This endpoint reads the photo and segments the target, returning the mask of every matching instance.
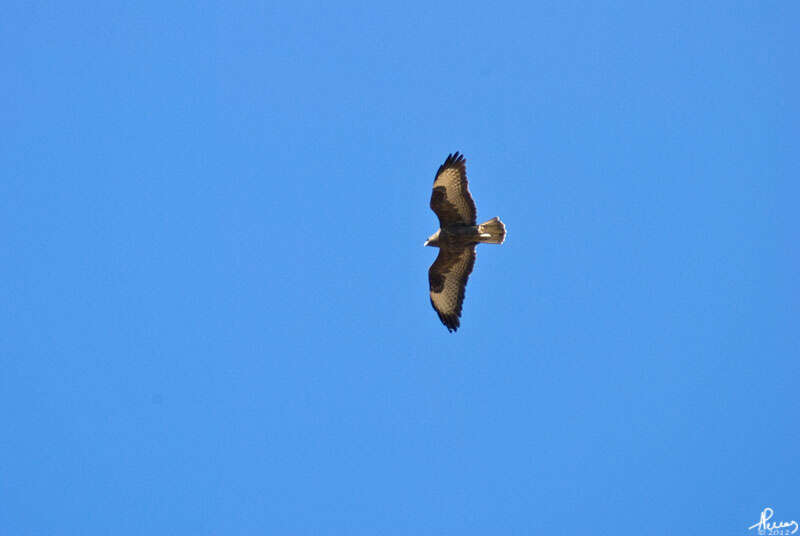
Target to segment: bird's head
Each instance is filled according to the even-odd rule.
[[[423,245],[424,246],[438,246],[439,242],[440,230],[437,230],[436,233],[435,233],[428,238]]]

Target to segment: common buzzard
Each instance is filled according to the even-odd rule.
[[[429,269],[430,300],[440,319],[451,333],[459,328],[465,288],[476,258],[476,244],[481,243],[502,244],[506,235],[505,225],[496,217],[476,226],[476,207],[469,191],[464,157],[457,152],[449,155],[437,172],[434,182],[430,206],[439,219],[440,229],[425,241],[424,246],[440,247],[439,255]]]

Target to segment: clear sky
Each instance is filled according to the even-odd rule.
[[[10,2],[0,18],[0,176],[0,535],[493,534],[748,534],[765,506],[775,509],[774,521],[800,519],[799,416],[800,340],[798,107],[800,51],[798,2],[412,3],[279,2]],[[435,170],[455,150],[463,151],[480,221],[499,215],[509,228],[504,246],[479,246],[459,332],[449,335],[428,303],[427,270],[438,252],[421,244],[439,226],[428,206]]]

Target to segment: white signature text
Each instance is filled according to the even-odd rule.
[[[769,521],[775,513],[772,508],[767,507],[761,512],[761,516],[759,522],[750,526],[748,530],[758,529],[759,534],[782,535],[787,535],[796,533],[798,530],[798,522],[794,520],[769,523]]]

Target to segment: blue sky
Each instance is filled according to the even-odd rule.
[[[0,22],[0,95],[3,99],[0,187],[0,404],[0,532],[11,535],[274,534],[746,534],[765,506],[775,508],[775,520],[800,519],[800,470],[797,463],[800,355],[798,85],[800,8],[793,2],[533,3],[300,3],[11,2]],[[458,333],[449,335],[429,305],[426,273],[437,252],[421,244],[438,226],[428,204],[434,172],[449,152],[463,151],[480,220],[500,215],[510,231],[504,246],[480,246]]]

